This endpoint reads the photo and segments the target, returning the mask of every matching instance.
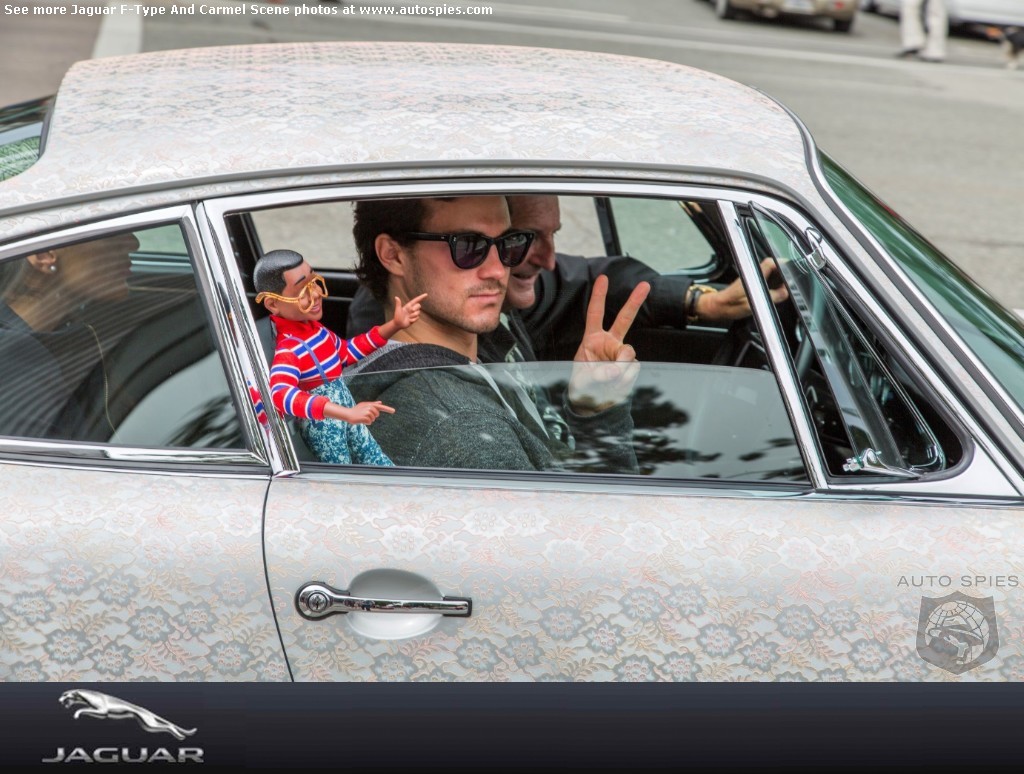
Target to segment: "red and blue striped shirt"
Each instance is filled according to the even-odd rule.
[[[323,396],[312,396],[308,391],[342,376],[343,368],[352,365],[388,342],[380,334],[379,325],[346,341],[317,321],[294,321],[271,315],[276,333],[276,348],[270,371],[271,398],[274,406],[280,413],[308,419],[322,420],[328,399]]]

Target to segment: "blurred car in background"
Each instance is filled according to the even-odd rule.
[[[976,32],[984,32],[984,28],[991,26],[1024,26],[1024,0],[945,0],[947,8],[951,30],[958,30]],[[898,17],[900,12],[901,0],[860,0],[860,10],[867,11],[889,16]]]
[[[738,12],[748,12],[765,18],[796,17],[830,19],[836,32],[850,32],[855,18],[858,4],[855,0],[713,0],[717,17],[724,19],[734,19]]]
[[[860,10],[877,13],[883,15],[898,17],[900,10],[901,0],[860,0]]]
[[[951,29],[959,28],[975,32],[984,32],[984,28],[991,26],[1024,26],[1024,0],[946,0]]]

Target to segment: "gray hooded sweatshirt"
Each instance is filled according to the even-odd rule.
[[[631,441],[633,425],[628,402],[591,416],[579,416],[564,404],[562,410],[571,428],[575,448],[549,436],[525,390],[489,379],[483,369],[453,350],[434,345],[391,343],[360,363],[357,374],[350,368],[346,379],[356,401],[380,400],[396,409],[396,414],[382,414],[372,425],[373,436],[397,466],[505,470],[534,470],[636,473],[637,463]]]

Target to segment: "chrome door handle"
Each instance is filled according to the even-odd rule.
[[[319,582],[310,582],[303,585],[296,594],[296,607],[300,615],[311,620],[318,620],[336,614],[346,614],[350,612],[365,613],[408,614],[427,614],[462,617],[470,617],[472,610],[472,602],[471,598],[447,597],[436,600],[399,600],[352,596],[346,591],[339,591]]]

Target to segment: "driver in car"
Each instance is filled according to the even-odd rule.
[[[684,275],[663,275],[630,256],[604,256],[592,258],[557,253],[554,239],[561,226],[559,198],[555,195],[531,194],[506,196],[513,228],[532,231],[535,235],[525,260],[511,271],[500,326],[492,332],[480,334],[480,362],[510,362],[514,359],[531,360],[571,360],[582,336],[586,311],[595,278],[603,274],[609,276],[608,317],[623,305],[639,281],[649,282],[652,290],[637,317],[638,326],[683,328],[694,322],[726,323],[750,317],[751,310],[742,282],[738,279],[719,291],[707,285],[697,285]],[[364,330],[384,321],[384,310],[365,287],[359,289],[350,307],[347,330]],[[769,282],[772,303],[779,303],[789,296],[783,282],[775,282],[776,265],[769,257],[760,263],[762,272]]]
[[[709,286],[695,284],[683,275],[663,275],[630,256],[607,256],[592,258],[556,253],[555,235],[561,228],[560,202],[557,195],[531,194],[506,196],[512,228],[535,233],[524,261],[511,269],[498,327],[478,335],[478,360],[482,363],[515,363],[542,360],[571,361],[582,338],[594,281],[603,274],[610,278],[605,326],[610,326],[612,313],[625,305],[632,291],[642,281],[652,287],[635,320],[642,327],[685,328],[688,322],[726,323],[750,317],[751,310],[742,282],[738,279],[719,291]],[[573,451],[574,439],[561,411],[555,408],[545,394],[522,378],[521,382],[535,400],[551,443],[564,444],[566,453]],[[384,322],[383,309],[364,284],[356,294],[350,306],[347,330],[363,330]],[[775,281],[778,272],[774,261],[769,257],[759,265],[769,284],[772,303],[780,303],[789,296],[784,283]]]

